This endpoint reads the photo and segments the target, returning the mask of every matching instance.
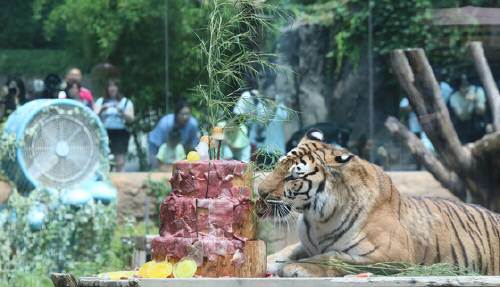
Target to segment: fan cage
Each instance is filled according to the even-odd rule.
[[[29,102],[30,106],[18,114],[10,128],[16,135],[16,164],[19,170],[14,177],[18,186],[25,190],[41,187],[45,188],[66,189],[98,176],[106,175],[109,170],[109,166],[107,157],[109,153],[107,134],[99,119],[92,110],[74,100],[38,100],[39,103]]]

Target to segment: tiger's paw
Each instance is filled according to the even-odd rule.
[[[320,271],[321,267],[316,265],[317,264],[301,263],[292,263],[284,265],[279,271],[278,274],[281,277],[319,277],[323,276],[323,272]]]
[[[279,275],[284,264],[281,263],[269,262],[267,264],[267,273],[274,275],[279,276]]]

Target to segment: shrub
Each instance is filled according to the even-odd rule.
[[[0,267],[0,285],[5,284],[9,286],[26,286],[26,280],[30,280],[28,274],[34,274],[47,275],[51,272],[71,272],[83,270],[75,273],[97,273],[103,267],[112,263],[116,265],[121,261],[115,254],[113,247],[118,244],[113,238],[116,226],[116,208],[115,204],[104,205],[98,202],[92,202],[81,207],[63,205],[44,191],[34,191],[28,196],[21,196],[15,191],[0,214]],[[28,214],[36,203],[42,203],[48,206],[44,223],[40,231],[33,231],[28,222]]]

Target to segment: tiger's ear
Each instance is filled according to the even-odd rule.
[[[312,140],[320,141],[321,142],[325,142],[325,138],[324,134],[321,130],[317,129],[310,129],[306,134],[307,139]]]

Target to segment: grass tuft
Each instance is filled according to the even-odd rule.
[[[353,275],[363,273],[371,273],[378,276],[459,276],[478,276],[479,274],[469,269],[446,263],[440,263],[426,266],[422,265],[418,265],[400,262],[387,262],[371,264],[355,264],[349,263],[336,259],[330,259],[323,261],[301,261],[301,262],[313,264],[317,264],[333,268],[345,273],[347,275]]]

